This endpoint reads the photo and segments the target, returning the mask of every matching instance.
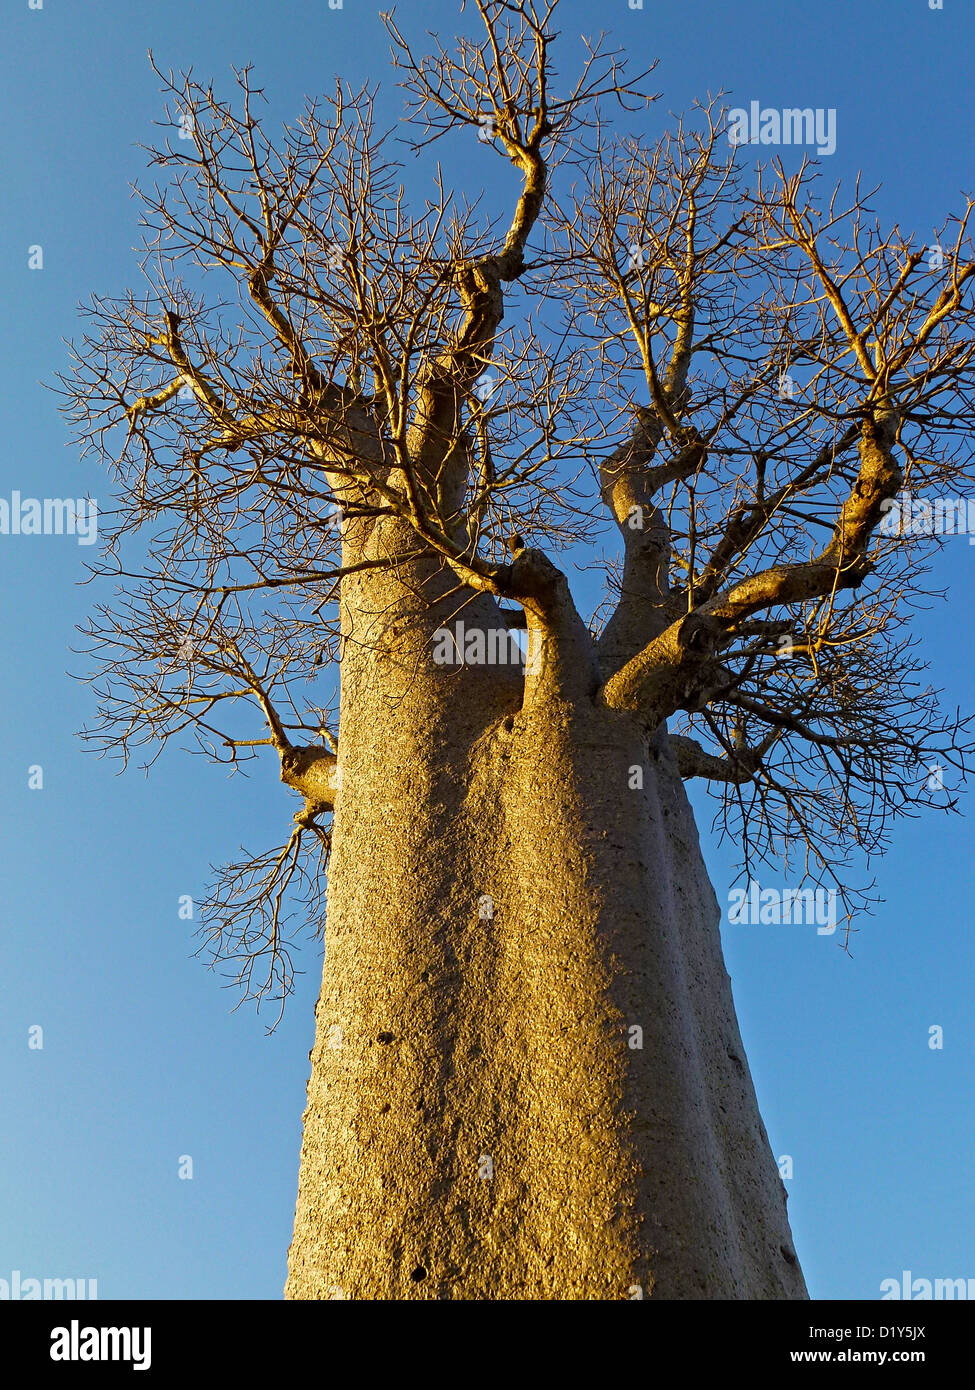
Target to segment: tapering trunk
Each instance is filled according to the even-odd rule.
[[[344,580],[340,783],[330,872],[327,946],[312,1062],[287,1296],[300,1299],[805,1298],[786,1214],[786,1200],[755,1100],[720,948],[718,907],[704,867],[692,815],[664,739],[583,694],[568,698],[551,682],[523,707],[523,678],[515,666],[438,666],[431,658],[434,631],[461,618],[468,630],[501,626],[494,600],[462,591],[430,561],[417,561],[390,576],[367,572]],[[583,672],[593,658],[580,648],[562,659]]]

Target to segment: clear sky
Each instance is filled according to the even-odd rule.
[[[310,948],[283,1023],[270,1038],[249,1004],[230,1014],[236,999],[194,956],[193,924],[178,918],[179,895],[200,896],[211,864],[278,843],[295,807],[270,765],[245,782],[173,749],[145,776],[97,760],[74,736],[94,711],[75,632],[97,594],[79,584],[92,553],[69,536],[0,536],[0,625],[5,736],[0,759],[4,899],[0,937],[0,1276],[98,1278],[99,1297],[279,1298],[290,1236],[319,956]],[[748,1053],[774,1155],[791,1155],[790,1212],[797,1247],[814,1297],[877,1298],[885,1277],[975,1277],[973,1226],[972,819],[932,817],[902,825],[876,877],[887,902],[854,939],[852,958],[807,927],[724,926],[725,949]],[[386,70],[387,42],[374,4],[351,0],[335,11],[322,0],[183,3],[169,0],[6,0],[0,46],[3,129],[1,496],[108,498],[107,478],[69,446],[55,397],[41,385],[67,364],[62,339],[79,333],[78,302],[137,284],[137,206],[130,196],[162,105],[145,53],[231,92],[230,66],[251,63],[272,101],[269,128],[334,81],[384,80],[383,109],[393,121],[402,101]],[[927,237],[972,186],[971,94],[975,15],[967,0],[850,0],[648,1],[564,0],[558,22],[568,41],[607,28],[639,67],[659,58],[650,134],[695,98],[726,89],[732,105],[835,108],[837,145],[825,173],[847,180],[862,168],[879,214]],[[952,587],[917,623],[947,702],[975,708],[969,617],[975,550],[959,537],[938,558],[935,579]],[[459,6],[454,0],[409,1],[397,10],[406,32],[454,34]],[[712,844],[706,795],[693,793],[720,900],[733,876],[731,851]],[[483,165],[459,161],[473,194],[502,188],[487,153]],[[193,1157],[193,1180],[179,1180],[180,1156]],[[28,269],[30,246],[43,247],[43,269]],[[944,1028],[943,1050],[928,1048],[931,1026]],[[27,1046],[33,1026],[43,1027],[43,1049]],[[28,787],[32,766],[43,768],[43,788]]]

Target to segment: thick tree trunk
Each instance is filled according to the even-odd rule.
[[[317,1015],[287,1296],[300,1299],[802,1298],[806,1291],[789,1232],[785,1197],[756,1103],[721,954],[718,911],[683,788],[661,732],[650,739],[635,719],[600,707],[585,674],[595,662],[578,633],[560,653],[574,680],[541,680],[523,708],[521,674],[495,666],[438,667],[431,659],[433,630],[462,618],[467,628],[500,626],[493,599],[464,593],[431,562],[416,561],[391,579],[368,572],[344,580],[340,783],[330,872],[327,950]]]

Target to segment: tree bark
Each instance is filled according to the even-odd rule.
[[[601,705],[594,645],[584,629],[571,628],[528,702],[517,666],[437,666],[431,659],[434,631],[461,618],[467,629],[506,626],[492,596],[465,591],[439,562],[420,554],[391,572],[367,571],[343,579],[343,650],[338,790],[329,881],[327,946],[305,1116],[298,1199],[286,1297],[390,1299],[805,1298],[788,1225],[785,1194],[758,1110],[721,953],[718,906],[701,857],[696,828],[663,729],[650,735],[631,714]],[[386,522],[380,543],[408,549],[406,529]]]

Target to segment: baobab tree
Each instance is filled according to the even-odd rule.
[[[972,355],[968,205],[944,224],[934,251],[876,223],[862,189],[820,197],[816,167],[743,160],[715,100],[696,107],[661,138],[646,137],[653,92],[603,43],[588,45],[573,83],[555,80],[553,4],[479,0],[480,33],[418,57],[391,15],[386,20],[426,195],[411,212],[391,137],[373,123],[374,92],[338,86],[271,141],[258,118],[263,95],[246,69],[230,102],[188,76],[162,74],[170,135],[151,156],[164,181],[145,192],[144,290],[95,302],[67,384],[81,437],[110,462],[119,486],[100,572],[116,576],[116,596],[92,618],[101,721],[89,732],[124,757],[189,733],[214,761],[279,776],[302,800],[282,845],[223,870],[208,902],[206,946],[235,969],[246,997],[286,996],[295,924],[326,935],[287,1295],[293,1298],[801,1298],[807,1295],[738,1029],[719,937],[720,914],[682,781],[705,779],[750,873],[779,857],[794,882],[840,893],[847,925],[870,897],[855,868],[883,849],[893,817],[951,803],[930,768],[965,770],[967,721],[941,713],[906,631],[936,537],[885,525],[898,497],[955,493],[970,475]],[[467,142],[472,202],[452,190],[429,148],[441,139]],[[511,203],[482,210],[476,161],[506,161]],[[603,585],[588,618],[576,602],[586,571]]]

